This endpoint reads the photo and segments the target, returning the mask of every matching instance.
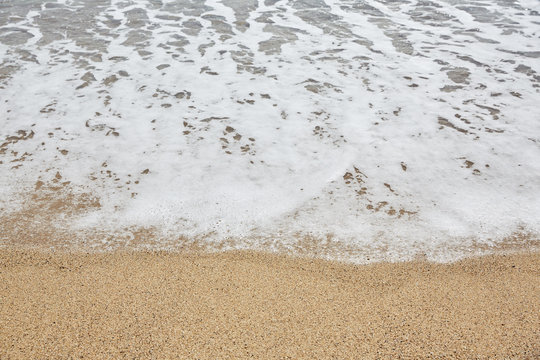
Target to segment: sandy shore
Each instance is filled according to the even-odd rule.
[[[330,358],[347,359],[398,358],[529,359],[540,358],[540,253],[501,255],[470,259],[451,264],[435,264],[424,262],[354,266],[337,263],[246,252],[190,255],[174,253],[117,252],[101,254],[77,254],[8,250],[1,250],[0,255],[0,359],[56,358],[202,358]]]

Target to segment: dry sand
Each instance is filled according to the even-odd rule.
[[[442,358],[540,359],[540,253],[501,255],[470,259],[451,264],[435,264],[424,262],[355,266],[323,261],[245,252],[210,254],[123,252],[92,254],[49,253],[25,250],[0,250],[0,359],[73,358],[110,359],[184,358],[195,359],[235,358],[348,359]]]

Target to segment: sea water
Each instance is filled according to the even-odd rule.
[[[80,0],[38,1],[0,0],[0,213],[7,216],[36,203],[55,225],[92,243],[84,233],[121,234],[140,229],[153,229],[152,248],[173,248],[186,239],[194,239],[215,248],[299,251],[307,248],[314,254],[360,262],[370,259],[406,260],[420,254],[436,260],[455,259],[480,246],[491,248],[516,233],[539,234],[540,225],[540,0],[404,0],[207,0]],[[98,243],[107,245],[113,238],[102,235]],[[60,198],[61,205],[49,205]]]

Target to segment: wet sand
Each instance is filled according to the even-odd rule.
[[[531,359],[540,357],[540,253],[480,257],[449,264],[417,262],[355,266],[332,262],[247,252],[212,254],[193,254],[142,252],[115,252],[95,254],[73,253],[56,253],[6,249],[0,251],[0,359],[60,358],[191,358],[207,359],[222,358],[322,358],[356,359],[393,358]]]

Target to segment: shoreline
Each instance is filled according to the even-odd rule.
[[[191,253],[124,251],[100,253],[57,252],[8,248],[0,250],[0,358],[52,357],[129,358],[214,358],[218,356],[225,358],[402,358],[534,358],[540,355],[540,255],[538,251],[476,257],[444,264],[421,261],[356,265],[330,261],[244,251],[217,253]]]

